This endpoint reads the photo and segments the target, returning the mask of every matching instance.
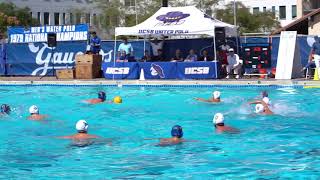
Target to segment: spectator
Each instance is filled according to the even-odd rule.
[[[172,57],[171,61],[176,62],[183,61],[183,59],[182,54],[180,49],[177,49],[175,52],[175,54],[173,58]]]
[[[226,67],[228,64],[227,59],[227,55],[224,51],[220,50],[219,52],[218,50],[218,57],[217,57],[221,65],[220,74],[220,75],[225,77],[227,74]]]
[[[120,44],[118,50],[118,57],[120,57],[121,52],[124,51],[126,55],[125,54],[126,58],[124,59],[129,59],[130,56],[133,56],[133,48],[130,42],[129,44],[127,38],[123,38],[123,43]]]
[[[154,38],[154,39],[155,40],[151,41],[150,42],[152,49],[152,54],[153,56],[157,56],[159,55],[158,52],[159,49],[163,49],[164,39],[163,37],[162,40],[159,41],[158,38]]]
[[[225,78],[229,79],[230,77],[231,71],[234,70],[234,74],[236,75],[236,79],[240,78],[239,77],[240,71],[241,73],[242,66],[240,62],[240,60],[238,55],[234,53],[234,49],[232,48],[230,48],[229,51],[227,58],[228,64],[226,67],[227,73],[227,77]]]
[[[230,47],[227,43],[227,41],[225,41],[220,47],[221,51],[224,51],[226,54],[227,52],[230,48]]]
[[[313,57],[316,68],[318,68],[318,72],[320,72],[320,66],[319,68],[320,64],[320,38],[317,36],[314,37],[315,41],[314,44],[312,46],[310,54],[309,59],[311,59],[313,53]]]
[[[121,51],[120,54],[117,59],[116,62],[128,62],[128,56],[126,56],[126,52],[125,51]]]
[[[199,61],[213,61],[214,58],[210,56],[209,55],[207,50],[203,50],[202,52],[202,56],[200,56]]]
[[[314,56],[313,58],[314,54],[313,49],[310,53],[309,58],[309,60],[307,64],[301,71],[305,71],[307,68],[309,70],[308,73],[309,71],[308,75],[310,72],[310,68],[316,68],[316,63],[315,65]]]
[[[187,62],[193,62],[197,61],[198,57],[197,59],[197,55],[196,55],[194,50],[192,48],[189,52],[189,54],[184,61]]]
[[[144,55],[141,59],[141,61],[145,62],[153,60],[152,59],[150,55],[148,50],[145,50],[144,53]]]
[[[162,49],[158,49],[157,53],[158,55],[157,56],[153,56],[152,60],[155,61],[165,61],[165,56],[164,58],[163,50]]]
[[[91,34],[90,43],[90,51],[94,54],[99,54],[99,53],[101,49],[101,39],[97,36],[96,32],[92,32]]]

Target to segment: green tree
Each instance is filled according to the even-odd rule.
[[[30,14],[30,9],[26,7],[24,8],[19,8],[12,3],[0,3],[0,32],[4,34],[6,34],[7,27],[10,26],[24,26],[26,27],[34,25],[38,25],[38,23],[36,19],[33,19],[31,15]]]
[[[280,27],[280,23],[276,20],[274,14],[270,11],[254,13],[254,14],[250,13],[249,9],[246,7],[241,3],[237,2],[236,4],[237,10],[236,9],[237,26],[239,27],[240,33],[246,33],[251,32],[249,33],[269,32]],[[227,5],[225,9],[220,9],[216,10],[216,18],[225,22],[232,24],[234,23],[233,3],[231,3]]]
[[[125,8],[123,3],[121,1],[117,0],[107,0],[109,1],[103,0],[95,0],[96,4],[97,2],[97,7],[100,9],[102,13],[100,15],[100,22],[103,28],[113,28],[121,25],[121,23],[120,19],[124,19],[125,18],[124,13]]]

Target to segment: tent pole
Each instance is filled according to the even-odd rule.
[[[142,52],[145,52],[146,46],[146,36],[144,34],[144,51]]]
[[[217,67],[217,61],[218,63],[217,59],[216,46],[216,37],[214,34],[213,38],[214,44],[214,51],[215,65],[215,74],[217,79],[217,70],[218,72]]]
[[[113,67],[115,67],[116,57],[116,45],[117,37],[115,33],[114,44],[114,56],[113,59],[114,57],[113,61],[114,61]],[[114,72],[113,74],[113,82],[114,80]]]

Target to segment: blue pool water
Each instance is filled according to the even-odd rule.
[[[2,116],[0,120],[0,179],[129,179],[133,178],[180,179],[308,179],[316,179],[320,177],[320,163],[319,130],[320,120],[319,111],[320,103],[318,99],[320,90],[311,89],[273,88],[268,89],[258,88],[217,88],[209,87],[195,88],[117,87],[95,86],[89,87],[21,86],[0,87],[0,95],[1,103],[9,103],[13,110],[10,116]],[[86,119],[89,124],[89,133],[112,139],[112,143],[98,142],[86,147],[78,147],[72,146],[69,140],[56,139],[56,137],[75,133],[75,123],[80,119]],[[267,116],[252,115],[253,107],[246,105],[249,100],[258,97],[261,90],[268,90],[276,115]],[[170,137],[171,126],[180,124],[184,130],[184,138],[197,141],[166,147],[157,147],[158,140],[144,140],[148,138]],[[225,114],[226,123],[241,130],[241,134],[219,134],[215,133],[212,122],[212,117],[217,111]],[[80,101],[94,97],[99,90],[107,91],[108,100],[117,95],[123,96],[123,104],[108,104],[88,105]],[[29,106],[37,104],[41,113],[51,115],[46,122],[37,122],[26,120]],[[218,104],[211,104],[196,102],[193,97],[209,97],[213,90],[221,90],[224,103]]]

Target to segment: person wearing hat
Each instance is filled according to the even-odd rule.
[[[99,138],[99,136],[93,135],[88,134],[88,126],[89,126],[87,122],[88,121],[83,120],[79,120],[76,124],[75,129],[76,127],[77,133],[73,135],[67,136],[57,137],[59,138],[66,139],[81,140],[88,139],[92,139]]]
[[[214,115],[213,122],[216,132],[220,133],[224,132],[237,133],[241,132],[238,129],[228,126],[225,125],[224,116],[222,113],[217,113]]]
[[[6,115],[10,114],[11,110],[10,106],[6,104],[2,104],[0,107],[0,114],[5,115],[6,113]]]
[[[249,102],[249,104],[256,104],[255,109],[255,113],[258,114],[266,115],[270,115],[275,114],[270,110],[269,105],[270,101],[269,99],[265,97],[263,100],[258,100],[253,102]]]
[[[196,98],[194,99],[200,101],[205,102],[210,102],[217,103],[221,102],[220,95],[221,97],[221,95],[220,91],[214,91],[212,94],[212,98],[208,99],[198,98]]]
[[[32,105],[29,109],[30,116],[26,119],[31,120],[42,120],[48,117],[46,116],[48,115],[40,115],[39,110],[39,109],[36,105]]]
[[[233,69],[235,75],[237,80],[240,76],[241,71],[242,67],[242,64],[241,63],[238,55],[234,53],[234,49],[232,48],[231,47],[228,51],[227,62],[228,60],[228,65],[226,67],[227,73],[227,77],[225,78],[229,79],[230,77],[230,75]]]
[[[176,125],[172,127],[171,134],[172,137],[170,138],[161,138],[160,141],[159,145],[162,146],[174,145],[179,144],[183,142],[184,142],[186,141],[182,138],[183,136],[183,131],[181,126],[177,125]]]
[[[85,100],[85,102],[91,104],[95,104],[102,103],[106,101],[106,93],[104,91],[100,91],[99,93],[98,91],[98,98],[96,98]]]

